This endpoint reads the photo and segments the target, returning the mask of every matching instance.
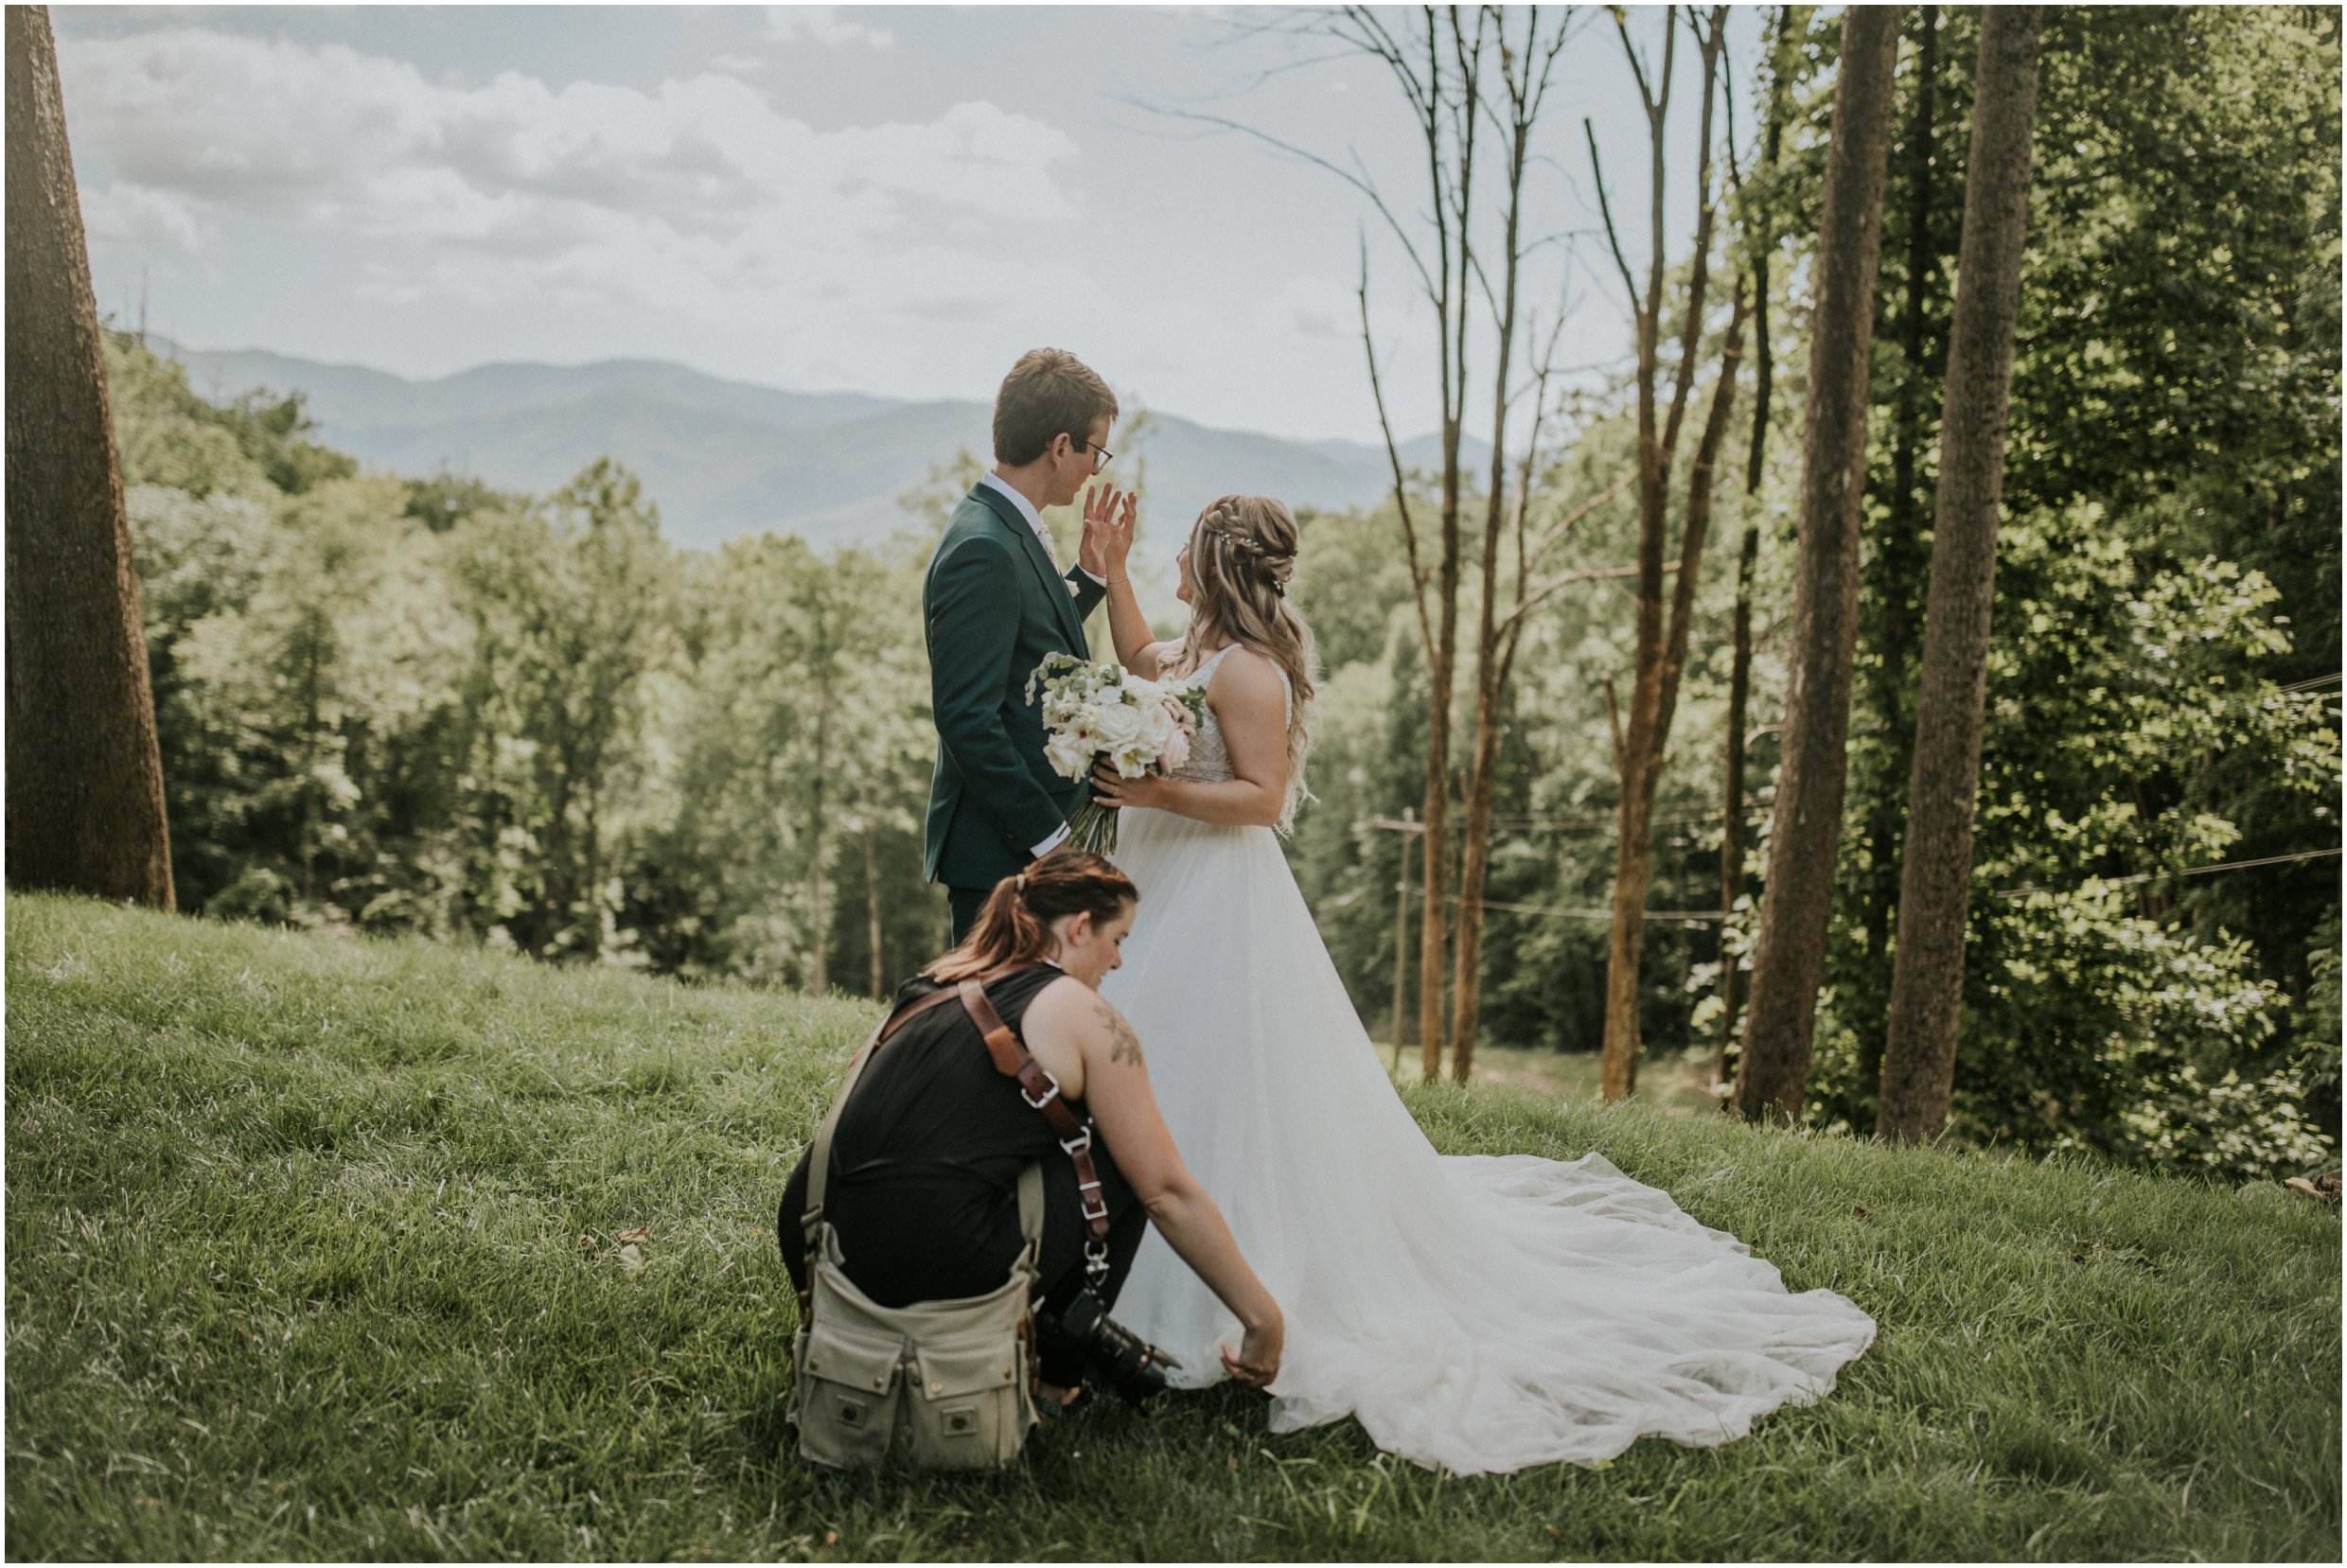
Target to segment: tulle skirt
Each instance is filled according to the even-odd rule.
[[[1850,1301],[1825,1289],[1789,1294],[1776,1269],[1593,1153],[1577,1159],[1438,1155],[1396,1094],[1359,1020],[1270,829],[1215,827],[1151,809],[1127,808],[1115,858],[1142,892],[1136,925],[1102,992],[1134,1023],[1165,1119],[1186,1161],[1223,1210],[1244,1254],[1283,1309],[1287,1337],[1271,1421],[1277,1433],[1355,1417],[1380,1449],[1461,1474],[1610,1458],[1645,1435],[1712,1446],[1744,1436],[1757,1416],[1830,1392],[1837,1370],[1871,1344],[1876,1325]],[[1198,1386],[1223,1378],[1217,1348],[1239,1340],[1237,1322],[1153,1230],[1120,1296],[1116,1317],[1186,1364],[1174,1382]]]

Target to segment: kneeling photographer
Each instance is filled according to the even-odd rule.
[[[1156,1107],[1138,1042],[1121,1016],[1096,993],[1133,921],[1138,895],[1132,882],[1104,858],[1072,850],[1041,860],[996,886],[965,941],[901,989],[892,1024],[838,1105],[821,1211],[838,1248],[838,1267],[862,1295],[885,1309],[998,1292],[1025,1248],[1018,1194],[1022,1172],[1040,1161],[1044,1200],[1033,1291],[1042,1402],[1065,1406],[1082,1390],[1085,1374],[1138,1402],[1164,1385],[1163,1359],[1107,1316],[1149,1222],[1231,1311],[1245,1331],[1222,1356],[1233,1379],[1262,1388],[1278,1375],[1282,1336],[1280,1311],[1241,1255],[1219,1209],[1188,1171]],[[810,1287],[804,1215],[812,1146],[789,1180],[777,1224],[781,1249],[803,1302]],[[983,985],[976,1011],[945,999],[968,979]]]

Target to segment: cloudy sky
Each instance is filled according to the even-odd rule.
[[[1307,34],[1294,10],[1242,8],[977,7],[55,8],[61,68],[101,311],[136,319],[196,348],[261,348],[431,378],[494,361],[676,360],[713,374],[797,390],[985,399],[1017,353],[1044,343],[1076,350],[1128,396],[1209,424],[1290,436],[1375,439],[1353,293],[1366,230],[1380,344],[1396,357],[1388,390],[1404,434],[1435,425],[1430,327],[1368,203],[1335,177],[1245,134],[1206,129],[1180,113],[1216,115],[1368,171],[1407,214],[1421,207],[1422,157],[1405,107],[1383,66]],[[1533,202],[1538,231],[1569,237],[1545,249],[1528,297],[1548,317],[1570,299],[1567,359],[1598,364],[1624,351],[1624,309],[1596,223],[1579,119],[1592,117],[1640,261],[1644,121],[1613,26],[1592,10],[1566,54],[1543,134]],[[1749,79],[1760,17],[1746,8],[1731,30],[1738,82]],[[1676,159],[1679,233],[1691,214],[1692,113]],[[1683,102],[1693,107],[1692,50],[1682,49]],[[1658,37],[1660,13],[1647,11],[1632,30]]]

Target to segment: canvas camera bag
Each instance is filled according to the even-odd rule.
[[[837,1468],[877,1468],[900,1448],[918,1468],[946,1471],[997,1469],[1015,1460],[1037,1417],[1032,1307],[1044,1214],[1041,1163],[1030,1161],[1017,1181],[1022,1247],[1001,1287],[981,1296],[884,1307],[869,1299],[845,1275],[838,1238],[822,1215],[833,1136],[844,1106],[876,1047],[916,1013],[959,998],[970,1009],[969,986],[944,988],[901,1009],[881,1024],[858,1052],[813,1143],[803,1223],[807,1242],[808,1284],[793,1346],[794,1380],[786,1418],[798,1429],[800,1453],[811,1462]],[[982,1030],[1001,1028],[980,993],[971,1014]]]

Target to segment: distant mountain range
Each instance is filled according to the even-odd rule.
[[[976,400],[907,401],[848,393],[797,393],[719,379],[662,361],[607,361],[576,366],[502,362],[423,382],[360,366],[323,363],[259,351],[199,351],[151,339],[157,350],[185,364],[192,388],[216,399],[256,389],[303,394],[319,440],[376,467],[415,478],[449,469],[505,489],[540,493],[556,488],[599,454],[624,462],[642,478],[672,540],[704,548],[752,531],[792,533],[820,545],[881,539],[909,520],[896,501],[962,449],[988,453],[991,407]],[[1153,409],[1139,455],[1146,463],[1145,548],[1168,560],[1192,518],[1215,496],[1232,491],[1276,495],[1293,505],[1335,508],[1373,503],[1389,492],[1390,466],[1382,447],[1343,441],[1298,441],[1211,428]],[[1404,464],[1430,468],[1439,461],[1438,437],[1426,435],[1403,445]],[[1114,474],[1130,479],[1132,448],[1121,441]],[[1488,467],[1488,447],[1470,443],[1468,460]]]

